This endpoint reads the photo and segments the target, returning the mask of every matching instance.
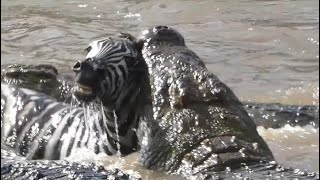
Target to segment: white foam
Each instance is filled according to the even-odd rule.
[[[308,171],[319,171],[319,128],[314,128],[311,124],[303,127],[297,126],[293,127],[289,125],[285,125],[284,127],[277,129],[258,127],[257,129],[260,135],[264,138],[271,150],[277,162],[281,164],[289,167],[296,168]]]
[[[303,134],[309,134],[307,135],[317,134],[319,137],[319,128],[315,128],[314,126],[310,125],[302,126],[304,127],[298,126],[292,126],[288,124],[284,126],[284,127],[276,129],[271,128],[267,128],[261,127],[262,126],[257,127],[258,132],[261,136],[266,137],[270,134],[275,135],[273,136],[280,135],[295,135],[299,136]]]

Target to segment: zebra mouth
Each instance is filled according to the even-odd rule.
[[[81,94],[84,95],[92,95],[93,93],[93,88],[89,86],[84,85],[79,83],[77,83],[76,92]]]
[[[81,101],[90,101],[94,99],[95,97],[94,88],[90,86],[81,84],[80,83],[76,83],[76,85],[74,89],[74,92],[73,93],[76,98]]]

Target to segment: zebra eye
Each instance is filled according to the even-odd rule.
[[[133,67],[136,63],[137,61],[135,60],[137,59],[131,56],[126,56],[124,57],[127,67]]]

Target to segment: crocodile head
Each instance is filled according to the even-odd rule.
[[[1,75],[1,81],[3,81],[8,84],[11,84],[18,85],[21,87],[32,89],[36,89],[37,90],[51,95],[55,93],[58,89],[59,83],[58,78],[57,80],[58,73],[57,69],[53,66],[48,64],[30,65],[16,64],[12,64],[2,70]]]
[[[177,46],[181,45],[185,45],[184,37],[177,31],[171,27],[165,26],[159,25],[161,26],[155,26],[152,28],[142,31],[141,36],[140,34],[139,40],[143,42],[143,43],[154,44],[167,43],[165,44],[177,45]]]

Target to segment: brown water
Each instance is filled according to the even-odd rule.
[[[27,1],[19,0],[1,0],[1,66],[13,63],[35,64],[40,63],[51,63],[58,67],[61,72],[69,74],[71,65],[75,62],[84,58],[83,51],[91,41],[105,36],[114,35],[121,30],[136,35],[142,30],[153,25],[166,24],[174,27],[185,36],[187,45],[197,53],[206,63],[208,68],[230,86],[241,99],[262,102],[278,102],[288,104],[319,104],[319,0],[313,0],[268,0],[168,0],[134,0],[120,1],[116,0],[96,1],[82,1],[78,0],[66,1],[31,0]],[[319,130],[306,127],[298,128],[285,127],[279,130],[266,130],[259,127],[259,132],[267,141],[279,162],[295,167],[319,172]],[[149,179],[163,179],[162,175],[139,168],[140,173]],[[138,167],[135,163],[135,158],[127,158],[123,164],[131,168]]]

